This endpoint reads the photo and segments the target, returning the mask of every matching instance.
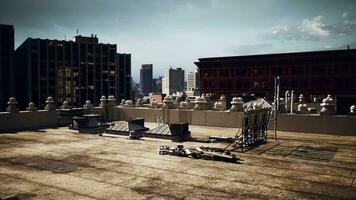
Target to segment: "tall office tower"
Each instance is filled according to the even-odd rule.
[[[25,106],[29,101],[33,101],[37,106],[42,107],[47,97],[51,95],[59,105],[65,100],[74,106],[82,106],[86,100],[91,100],[94,105],[98,105],[101,95],[111,95],[118,96],[118,91],[116,88],[118,84],[117,74],[118,70],[118,66],[116,60],[117,56],[116,53],[117,48],[116,44],[103,44],[98,42],[98,38],[93,35],[90,37],[84,37],[79,35],[74,37],[74,41],[39,39],[29,38],[18,47],[15,52],[16,64],[16,71],[21,73],[16,74],[17,80],[15,86],[20,105]]]
[[[160,76],[158,78],[154,78],[153,81],[153,92],[158,93],[162,93],[162,78],[164,77]]]
[[[9,97],[14,96],[13,80],[14,70],[13,72],[14,52],[14,29],[12,25],[1,25],[0,23],[0,112],[5,110],[6,108],[7,101],[9,100]]]
[[[187,83],[187,90],[190,91],[194,91],[196,87],[196,73],[194,72],[190,72],[188,75],[187,80],[188,78]]]
[[[153,80],[153,65],[151,64],[143,64],[141,69],[140,72],[140,89],[142,94],[144,95],[148,95],[148,93],[152,92]]]
[[[169,95],[170,95],[177,92],[183,92],[185,88],[184,85],[184,70],[181,68],[173,69],[171,68],[166,71],[165,76],[162,80],[162,93]]]
[[[131,77],[131,54],[127,54],[119,53],[117,54],[118,74],[118,82],[117,80],[118,86],[116,86],[116,87],[118,91],[117,94],[118,94],[117,99],[119,102],[123,99],[127,99],[125,100],[131,99],[131,82],[132,84]]]
[[[199,95],[199,84],[198,86],[199,82],[199,74],[196,70],[196,72],[190,72],[187,77],[187,90],[186,92],[188,96]]]
[[[140,87],[139,83],[136,83],[132,78],[131,81],[132,79],[131,84],[131,99],[135,99],[139,97],[140,96],[139,93],[139,87]]]

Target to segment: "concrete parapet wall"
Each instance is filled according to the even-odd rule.
[[[242,112],[235,112],[213,111],[197,111],[189,110],[167,109],[162,109],[164,110],[149,108],[140,108],[120,107],[118,113],[119,111],[119,116],[118,120],[129,120],[139,118],[143,118],[149,122],[156,122],[158,118],[162,116],[167,123],[187,122],[192,125],[212,126],[227,127],[234,127],[238,128],[241,127]]]
[[[109,121],[122,120],[130,120],[138,118],[143,118],[148,122],[156,122],[161,116],[167,124],[168,123],[187,122],[192,125],[213,126],[222,127],[241,128],[243,113],[239,112],[211,111],[199,110],[200,111],[171,109],[164,109],[125,107],[120,107],[119,106],[111,108],[108,114]],[[283,131],[297,132],[314,133],[336,134],[343,135],[356,135],[356,116],[326,115],[321,116],[317,114],[278,114],[278,130]],[[0,113],[0,133],[9,130],[20,130],[33,128],[57,126],[58,124],[57,111],[49,111],[41,110],[35,112],[23,111],[16,113],[10,113],[4,112]],[[98,107],[93,109],[93,113],[101,113],[103,109]],[[273,124],[271,120],[269,128],[273,130]]]
[[[278,117],[278,130],[295,132],[316,133],[335,134],[342,135],[356,135],[356,116],[331,115],[321,115],[295,114],[280,114]],[[270,123],[270,127],[273,128],[273,123]]]
[[[213,126],[222,127],[241,128],[243,113],[241,112],[210,111],[204,111],[182,110],[174,109],[164,110],[148,108],[119,107],[118,110],[118,120],[128,120],[138,118],[143,118],[149,122],[155,122],[162,115],[166,123],[187,122],[192,125]],[[356,135],[356,116],[326,115],[321,116],[317,114],[278,114],[278,130],[283,131],[313,133],[338,134],[341,135]],[[273,121],[271,121],[269,125],[269,129],[273,129]]]
[[[1,112],[0,115],[0,132],[1,132],[9,130],[20,130],[34,128],[58,126],[57,111],[52,111],[40,110],[35,112],[23,111],[16,113]]]
[[[118,119],[116,120],[130,120],[138,118],[143,118],[146,120],[144,121],[152,122],[156,122],[156,119],[162,115],[162,111],[160,109],[148,108],[144,108],[126,107],[119,107],[115,108],[118,109]]]
[[[243,113],[241,112],[234,112],[214,111],[191,111],[192,113],[192,124],[195,125],[211,126],[226,127],[231,127],[240,128],[241,126],[241,122]]]

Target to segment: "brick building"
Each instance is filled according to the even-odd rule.
[[[206,58],[200,58],[198,62],[195,62],[200,71],[200,87],[201,93],[210,93],[217,96],[222,94],[229,95],[247,96],[253,94],[262,97],[273,98],[274,76],[280,76],[281,82],[281,92],[283,93],[287,90],[293,90],[299,94],[303,94],[310,100],[315,97],[319,99],[323,98],[325,94],[340,95],[356,95],[356,49],[348,49],[346,50],[318,51],[314,52],[287,53],[259,55]]]

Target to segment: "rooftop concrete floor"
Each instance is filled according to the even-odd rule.
[[[356,137],[311,134],[301,133],[278,132],[278,142],[271,139],[269,143],[244,153],[237,153],[242,159],[239,164],[205,160],[196,160],[188,158],[163,155],[159,155],[157,150],[159,145],[167,144],[172,146],[178,144],[167,140],[147,139],[137,141],[121,138],[101,137],[97,135],[79,134],[68,132],[66,128],[57,128],[4,134],[0,134],[0,197],[17,193],[23,199],[204,199],[352,199],[356,199]],[[212,127],[190,126],[193,137],[206,137],[210,135],[220,135],[233,136],[237,129]],[[203,146],[225,146],[226,144],[217,143],[213,144],[192,142],[184,142],[185,146],[194,147]],[[147,123],[147,127],[154,127],[154,123]]]

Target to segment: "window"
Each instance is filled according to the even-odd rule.
[[[229,75],[229,70],[227,69],[224,69],[220,70],[220,76],[224,77],[228,77]]]
[[[224,81],[220,81],[219,85],[221,89],[225,89],[226,87],[226,82]]]
[[[304,68],[300,67],[294,67],[296,68],[292,68],[292,75],[304,75]]]
[[[298,84],[300,89],[306,89],[308,85],[308,84],[307,80],[299,80],[299,83]],[[323,84],[327,85],[329,83],[326,82]]]
[[[253,81],[253,88],[259,88],[260,85],[258,81]]]
[[[246,74],[246,69],[236,69],[235,72],[236,76],[245,76]]]
[[[283,75],[283,71],[282,68],[273,68],[272,71],[272,75],[275,76]]]
[[[335,73],[338,74],[345,74],[349,73],[349,69],[348,65],[343,65],[339,66],[335,66]]]
[[[233,86],[233,85],[232,81],[227,81],[226,86],[227,89],[231,90]]]
[[[242,87],[242,86],[241,82],[237,81],[239,82],[236,82],[236,87],[237,89],[241,89]]]
[[[312,70],[312,74],[316,75],[320,75],[325,74],[325,71],[326,73],[325,67],[321,66],[318,66],[314,67],[310,70]]]

